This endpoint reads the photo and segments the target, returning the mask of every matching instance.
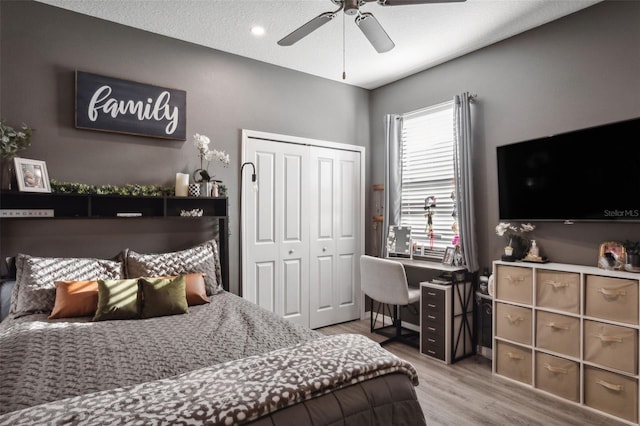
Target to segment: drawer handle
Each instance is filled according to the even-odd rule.
[[[545,324],[545,325],[553,329],[565,330],[569,330],[569,326],[563,324],[559,324],[555,322],[549,322]]]
[[[431,315],[428,315],[428,318],[432,320],[436,319],[436,317]]]
[[[430,308],[436,308],[436,305],[432,304],[428,304],[426,305]]]
[[[550,372],[556,374],[568,374],[568,369],[564,368],[551,366],[550,364],[545,364],[545,368]]]
[[[521,282],[525,280],[524,276],[518,276],[514,277],[510,275],[508,275],[504,278],[508,281],[515,282]]]
[[[625,388],[621,385],[612,384],[607,382],[603,380],[598,380],[596,383],[608,389],[617,392],[621,392]]]
[[[549,280],[551,281],[547,281],[546,284],[552,286],[554,290],[561,288],[565,288],[569,286],[569,284],[564,282],[557,282],[553,280]]]
[[[433,343],[437,342],[433,339],[429,338],[428,339],[427,338],[428,342]]]
[[[510,323],[512,324],[517,323],[524,320],[524,318],[520,316],[513,316],[510,314],[506,314],[505,316]]]
[[[427,292],[427,295],[432,296],[436,296],[436,293],[432,292]]]
[[[606,335],[601,334],[597,334],[593,336],[597,338],[602,342],[611,343],[623,343],[623,338],[618,336]]]
[[[523,360],[524,358],[524,356],[520,354],[509,352],[506,353],[506,354],[509,359],[516,360]]]
[[[436,331],[436,329],[432,327],[428,327],[426,328],[430,331]]]
[[[615,298],[619,296],[624,296],[626,295],[626,291],[621,289],[611,289],[599,288],[598,291],[600,293],[607,298],[607,297],[611,298]]]
[[[427,350],[428,353],[432,355],[435,355],[435,351],[431,350]]]

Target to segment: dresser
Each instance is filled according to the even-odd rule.
[[[493,267],[495,287],[493,332],[494,340],[493,372],[497,375],[630,424],[638,424],[638,371],[639,293],[640,275],[622,271],[610,271],[592,267],[554,263],[543,264],[495,261]]]

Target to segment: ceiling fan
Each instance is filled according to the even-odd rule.
[[[346,15],[355,16],[355,23],[360,29],[378,53],[383,53],[392,49],[396,46],[372,13],[365,12],[361,12],[360,7],[370,2],[376,2],[382,6],[396,6],[438,3],[463,2],[467,0],[331,0],[338,8],[337,10],[320,14],[278,41],[278,45],[283,46],[290,46],[297,42],[328,22],[335,18],[338,12],[343,11]]]

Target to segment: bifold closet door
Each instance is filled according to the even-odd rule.
[[[359,318],[360,281],[359,258],[362,253],[361,242],[361,154],[357,152],[315,147],[310,147],[309,173],[310,177],[309,185],[310,201],[309,207],[310,235],[310,327],[315,328]]]
[[[309,193],[308,146],[248,138],[245,147],[245,160],[255,163],[259,187],[258,193],[245,193],[243,197],[245,213],[243,252],[244,273],[243,278],[243,297],[294,322],[305,326],[309,326]]]

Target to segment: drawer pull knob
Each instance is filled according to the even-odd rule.
[[[626,295],[626,291],[621,289],[611,289],[599,288],[598,291],[600,293],[607,298],[615,298],[619,296],[624,296]]]
[[[555,322],[548,322],[546,325],[551,328],[554,329],[565,330],[569,330],[569,326],[563,324],[559,324]]]
[[[520,322],[524,320],[524,318],[520,316],[513,316],[510,314],[506,314],[505,316],[510,323],[512,324]]]
[[[598,380],[596,383],[608,389],[616,392],[620,392],[624,389],[622,385],[618,385],[609,383],[603,380]]]
[[[516,360],[523,360],[524,358],[524,356],[520,354],[509,352],[506,353],[506,354],[509,359]]]
[[[551,366],[550,364],[545,364],[545,368],[550,372],[556,374],[568,374],[568,370],[565,368]]]
[[[524,276],[514,276],[508,275],[504,278],[508,281],[515,282],[520,282],[524,281]]]
[[[602,342],[609,343],[623,343],[623,338],[618,336],[606,335],[601,334],[597,334],[593,336],[597,338]]]
[[[546,284],[552,286],[554,290],[561,288],[565,288],[569,286],[569,284],[564,282],[557,282],[553,280],[549,280],[551,281],[547,281]]]

